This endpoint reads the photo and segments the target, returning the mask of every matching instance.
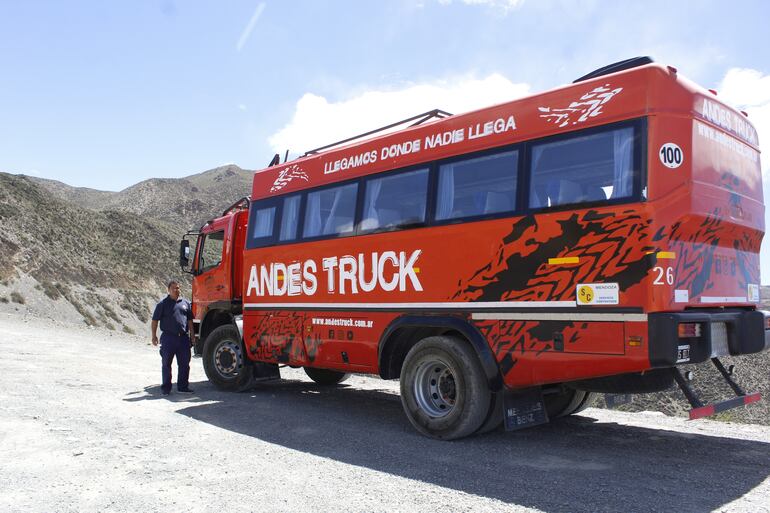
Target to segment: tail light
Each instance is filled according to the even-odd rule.
[[[680,323],[678,326],[678,338],[697,338],[701,336],[701,323]]]

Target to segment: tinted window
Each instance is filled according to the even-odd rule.
[[[426,210],[428,179],[428,169],[422,169],[415,171],[401,173],[381,178],[371,179],[366,182],[366,190],[361,230],[367,230],[382,229],[424,223]]]
[[[436,220],[442,220],[514,211],[517,186],[518,150],[454,162],[440,166],[437,199]]]
[[[531,171],[530,206],[535,208],[606,200],[633,196],[635,134],[631,127],[590,135],[573,137],[557,141],[532,145]]]
[[[281,219],[281,223],[279,239],[281,241],[288,241],[296,239],[301,196],[295,195],[284,199]]]
[[[252,219],[251,230],[251,237],[256,239],[258,238],[271,237],[273,232],[276,207],[268,207],[270,208],[255,209]]]
[[[277,205],[275,201],[271,200],[265,200],[251,204],[250,208],[248,226],[246,246],[250,249],[271,244],[274,239],[275,222],[277,213]]]
[[[315,237],[323,235],[351,233],[353,229],[356,202],[357,184],[351,184],[308,193],[303,232],[303,238]]]
[[[199,255],[198,269],[202,273],[213,269],[219,266],[221,262],[224,243],[224,231],[220,231],[207,234],[204,238]]]

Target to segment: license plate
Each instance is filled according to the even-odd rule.
[[[690,361],[690,345],[679,345],[678,347],[677,358],[676,363],[685,363]]]

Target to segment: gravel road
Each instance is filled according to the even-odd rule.
[[[341,387],[316,387],[301,371],[282,369],[284,379],[246,393],[230,394],[216,391],[205,379],[200,360],[192,361],[191,382],[195,396],[160,396],[160,360],[157,349],[136,337],[0,314],[0,512],[159,511],[281,511],[484,512],[488,511],[611,512],[659,511],[686,512],[723,511],[770,512],[770,427],[702,421],[688,422],[654,413],[624,413],[590,409],[577,416],[539,428],[512,433],[494,433],[453,442],[432,441],[415,433],[402,413],[396,382],[356,376]]]

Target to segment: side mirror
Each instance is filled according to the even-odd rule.
[[[183,238],[180,244],[179,261],[180,266],[185,272],[190,263],[190,247],[189,240]]]

